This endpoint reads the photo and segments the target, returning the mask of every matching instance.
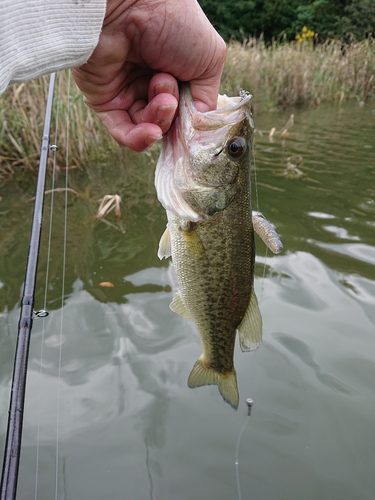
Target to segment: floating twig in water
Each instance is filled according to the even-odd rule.
[[[95,217],[100,219],[104,217],[114,209],[115,209],[115,214],[117,218],[121,218],[121,212],[120,208],[121,198],[119,195],[115,194],[116,195],[107,195],[103,197],[100,201],[100,205],[97,213]]]
[[[61,188],[56,188],[49,190],[47,190],[43,193],[46,194],[50,194],[56,192],[69,192],[73,193],[76,197],[80,197],[81,196],[78,192],[71,188],[59,187]],[[30,202],[35,200],[35,197],[32,198],[28,200]]]
[[[74,195],[78,197],[81,196],[78,192],[71,188],[68,188],[63,187],[59,188],[55,188],[50,190],[45,191],[45,194],[50,194],[53,192],[65,192],[65,191],[73,193]]]
[[[287,167],[285,171],[284,170],[284,175],[288,176],[289,177],[300,177],[304,175],[306,175],[298,168],[302,165],[303,161],[303,157],[300,155],[296,155],[298,156],[289,156],[287,159]]]
[[[108,195],[104,196],[101,200],[99,200],[100,204],[96,216],[96,218],[110,226],[116,229],[118,229],[123,233],[125,233],[125,229],[121,220],[121,215],[120,204],[122,200],[119,195],[115,194],[116,195]],[[117,225],[115,225],[103,218],[113,210],[115,210],[115,214],[117,219]]]
[[[268,135],[270,143],[271,142],[273,142],[274,138],[275,135],[279,135],[282,137],[286,137],[290,134],[288,132],[290,128],[294,125],[294,114],[291,114],[288,120],[284,126],[282,127],[280,131],[277,131],[276,127],[272,127]]]

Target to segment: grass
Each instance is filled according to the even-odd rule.
[[[250,39],[242,43],[230,43],[220,91],[236,96],[240,88],[250,91],[254,96],[255,111],[284,106],[326,102],[342,102],[352,98],[363,104],[375,91],[375,44],[370,40],[343,46],[339,41],[331,41],[314,47],[311,39],[303,42],[274,42],[269,46],[261,39]],[[0,98],[0,185],[17,172],[26,173],[37,168],[49,77],[44,77],[30,82],[10,86]],[[69,163],[71,168],[87,169],[92,164],[105,164],[115,156],[134,162],[135,155],[119,147],[109,135],[90,109],[84,105],[82,97],[73,80],[68,78],[68,72],[62,72],[57,79],[51,137],[58,137],[59,147],[57,162],[61,167],[65,164],[65,145],[68,139],[66,121],[69,109]]]
[[[71,168],[86,169],[93,164],[105,164],[119,157],[126,159],[130,152],[118,146],[107,132],[91,110],[84,104],[82,95],[67,71],[59,73],[55,87],[54,107],[52,117],[50,140],[51,144],[56,143],[58,147],[57,158],[57,168]],[[45,108],[50,77],[46,76],[29,82],[10,86],[0,98],[0,185],[19,171],[25,172],[34,171],[39,162],[40,146],[43,128]],[[69,165],[66,165],[66,152],[69,148]]]
[[[320,45],[314,46],[312,41],[282,43],[275,41],[268,47],[263,40],[250,39],[242,44],[238,43],[229,44],[226,64],[221,87],[229,94],[237,93],[239,87],[250,91],[254,96],[255,105],[262,110],[274,107],[326,102],[341,102],[352,99],[356,99],[363,104],[375,91],[375,45],[371,39],[365,41],[344,46],[341,42],[332,40]]]

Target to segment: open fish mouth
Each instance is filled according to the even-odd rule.
[[[156,167],[155,184],[159,200],[165,209],[184,219],[197,222],[203,218],[197,211],[187,203],[183,196],[183,192],[197,188],[204,189],[202,185],[197,186],[195,171],[195,160],[199,155],[200,160],[206,163],[214,162],[223,150],[231,137],[239,134],[242,122],[246,122],[253,128],[253,121],[251,115],[251,102],[252,96],[246,92],[242,92],[238,97],[229,97],[225,95],[218,95],[217,109],[203,113],[197,110],[193,102],[188,84],[182,84],[180,94],[179,113],[172,127],[163,139],[163,145],[160,157]]]

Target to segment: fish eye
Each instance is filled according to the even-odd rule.
[[[241,137],[236,137],[227,143],[227,152],[230,158],[234,159],[238,159],[245,153],[246,149],[246,141]]]

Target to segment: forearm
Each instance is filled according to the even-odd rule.
[[[0,0],[0,93],[4,91],[9,83],[24,81],[50,72],[81,65],[86,62],[97,45],[106,9],[106,0]]]

